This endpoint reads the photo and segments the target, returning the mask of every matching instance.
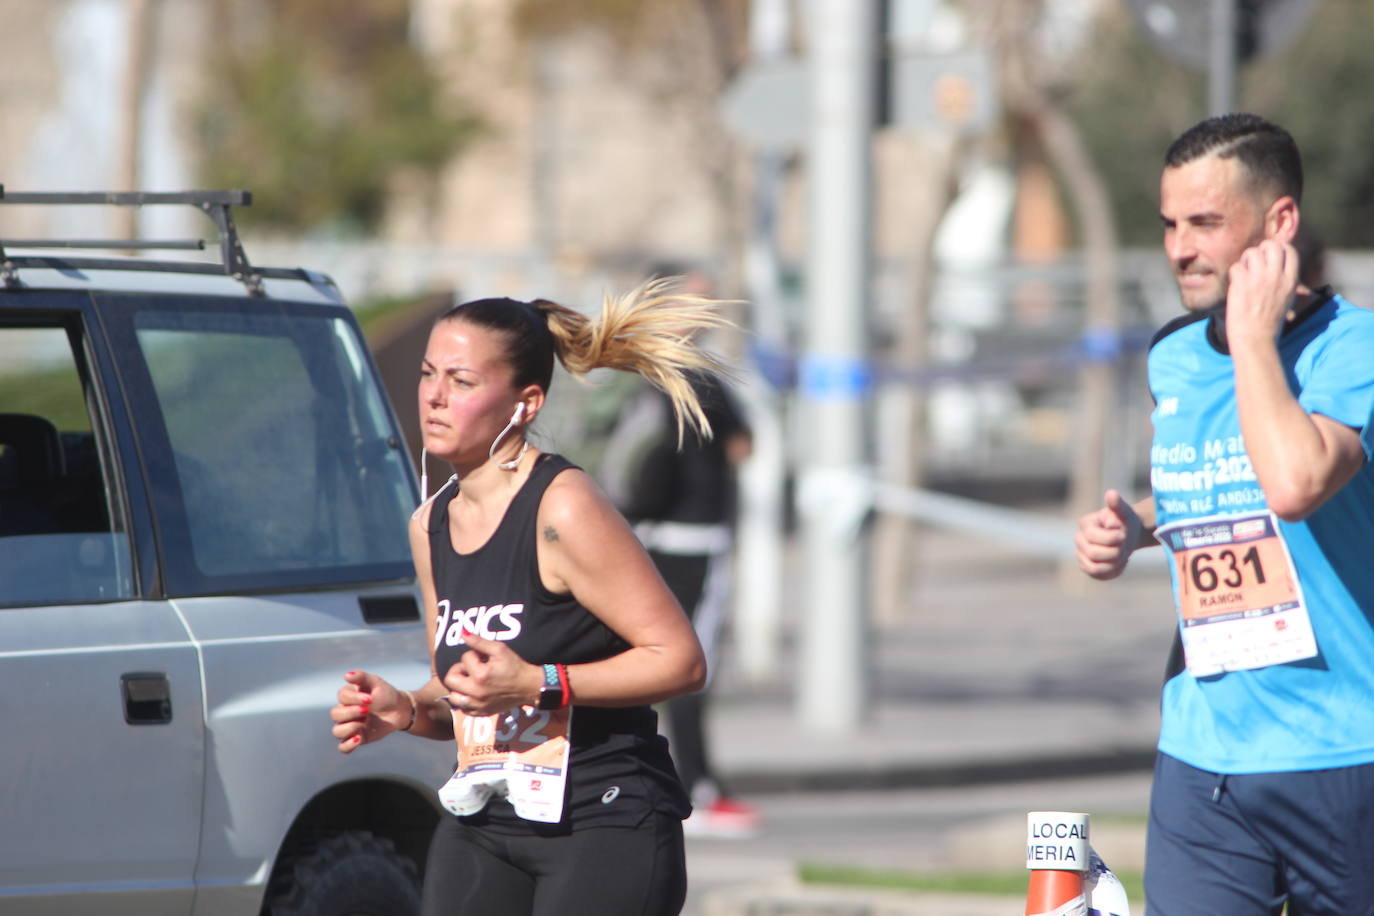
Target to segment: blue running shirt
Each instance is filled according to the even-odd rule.
[[[1164,686],[1160,750],[1197,768],[1227,774],[1318,769],[1374,762],[1374,313],[1332,296],[1286,330],[1278,348],[1291,386],[1303,408],[1359,430],[1367,461],[1355,478],[1303,522],[1285,522],[1270,514],[1241,439],[1231,358],[1208,339],[1209,320],[1180,321],[1158,339],[1149,356],[1149,384],[1155,400],[1151,477],[1159,530],[1173,542],[1171,570],[1176,600],[1191,615],[1179,621],[1186,638],[1226,628],[1192,625],[1202,613],[1210,621],[1244,618],[1236,627],[1267,626],[1283,632],[1288,619],[1281,611],[1303,603],[1316,645],[1304,658],[1265,665],[1261,652],[1255,667],[1200,664],[1213,656],[1190,648],[1189,669],[1171,678]],[[1260,611],[1244,589],[1267,595]]]

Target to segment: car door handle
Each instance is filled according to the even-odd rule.
[[[419,622],[421,618],[418,605],[412,594],[365,596],[358,598],[364,622],[368,624],[393,623],[410,623]]]
[[[132,672],[122,675],[121,680],[124,714],[127,723],[133,725],[166,724],[172,722],[172,710],[169,681],[163,672]]]

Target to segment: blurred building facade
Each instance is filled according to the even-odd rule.
[[[449,247],[535,251],[572,270],[587,262],[660,259],[666,255],[700,259],[714,257],[729,234],[726,211],[734,175],[734,145],[712,113],[723,79],[705,22],[686,4],[667,4],[639,28],[659,31],[653,54],[644,53],[646,42],[635,35],[617,36],[589,29],[552,37],[517,28],[514,4],[500,0],[415,0],[412,11],[417,41],[464,105],[474,109],[486,126],[478,140],[445,170],[436,189],[405,189],[394,207],[387,235],[398,240],[439,243]]]
[[[202,83],[208,21],[203,4],[141,0],[0,0],[0,11],[10,37],[0,63],[0,183],[14,191],[124,189],[133,175],[142,190],[178,190],[194,186],[196,149],[190,128],[193,106]],[[115,231],[111,214],[75,208],[50,208],[47,213],[17,209],[6,212],[5,231],[10,234],[65,234],[86,237]],[[182,233],[195,224],[195,215],[150,209],[140,216],[145,234]],[[130,51],[140,3],[157,27],[156,40],[145,44],[146,58],[131,61]],[[141,71],[143,88],[136,110],[130,104],[129,75]],[[130,143],[128,123],[137,118],[138,138]]]
[[[727,292],[742,293],[737,258],[747,231],[752,178],[749,151],[722,123],[719,95],[745,53],[747,4],[721,4],[733,10],[724,23],[709,21],[694,3],[661,3],[629,35],[586,29],[543,34],[520,27],[507,0],[411,0],[412,39],[442,75],[453,98],[481,118],[482,134],[435,177],[398,173],[380,237],[353,245],[365,262],[405,260],[410,266],[346,270],[360,287],[354,294],[394,293],[436,271],[435,285],[496,285],[509,292],[592,273],[638,272],[663,259],[715,268]],[[209,5],[168,0],[0,0],[0,9],[24,40],[11,42],[0,70],[0,181],[13,190],[124,189],[132,176],[147,191],[197,185],[195,119],[208,78],[205,60],[217,36]],[[886,130],[877,137],[876,239],[885,257],[902,257],[918,244],[923,231],[914,217],[935,205],[931,183],[905,178],[933,171],[931,147],[920,139]],[[804,171],[794,166],[778,200],[780,248],[794,264],[806,249]],[[92,234],[91,214],[58,210],[34,214],[7,212],[7,232]],[[145,234],[204,231],[192,215],[150,210],[138,215]],[[130,60],[140,9],[152,17],[153,39],[144,44],[146,60]],[[131,82],[141,78],[136,138],[129,139]],[[325,261],[347,262],[325,239],[317,242]],[[452,265],[486,259],[470,279]],[[250,3],[235,5],[235,15],[251,15]]]
[[[620,33],[591,28],[536,29],[516,16],[521,4],[503,0],[410,0],[410,39],[440,74],[453,100],[480,117],[482,132],[434,176],[398,172],[380,233],[369,239],[249,237],[251,257],[262,263],[306,264],[333,274],[351,300],[443,290],[474,294],[545,295],[592,306],[604,291],[641,279],[653,263],[669,261],[703,267],[717,275],[722,294],[749,298],[742,259],[752,232],[757,158],[721,117],[720,93],[748,60],[748,3],[646,3],[638,22]],[[956,468],[997,455],[1014,469],[1027,466],[1014,444],[1060,469],[1073,426],[1073,366],[1087,294],[1058,182],[1045,160],[1000,127],[976,138],[936,128],[883,128],[874,135],[874,348],[879,392],[928,392],[928,453]],[[0,181],[12,190],[120,188],[132,173],[144,189],[165,190],[197,185],[195,118],[209,75],[205,63],[217,37],[210,4],[172,0],[0,0],[13,36],[0,63]],[[804,148],[786,156],[774,206],[788,321],[796,332],[805,299],[807,200]],[[969,24],[942,0],[907,0],[892,7],[903,48],[936,55],[974,45]],[[1148,252],[1120,261],[1125,323],[1149,327],[1178,311],[1162,257]],[[1,231],[13,235],[60,233],[86,237],[115,229],[91,225],[92,211],[54,209],[42,217],[7,207]],[[197,215],[153,208],[139,215],[146,235],[206,234]],[[1068,55],[1088,12],[1112,5],[1066,0],[1067,21],[1054,28],[1054,55]],[[1332,257],[1333,279],[1351,286],[1374,274],[1340,252]],[[141,60],[131,58],[139,11],[152,16],[155,33]],[[919,357],[911,354],[909,316],[920,306],[928,315]],[[129,144],[130,80],[141,73],[137,143]],[[263,15],[263,2],[237,0],[224,6],[238,16]],[[702,11],[712,6],[725,17],[712,20]]]
[[[719,97],[748,56],[748,3],[714,5],[726,18],[712,21],[694,1],[651,4],[628,31],[567,28],[543,32],[516,17],[520,5],[506,0],[411,0],[410,38],[440,74],[453,100],[482,121],[480,135],[435,176],[397,173],[381,233],[369,239],[249,237],[251,258],[262,263],[303,264],[332,273],[351,300],[445,289],[462,294],[549,295],[592,306],[603,291],[642,279],[653,263],[670,261],[704,267],[716,275],[723,295],[749,297],[742,260],[752,221],[756,158],[722,119]],[[1005,145],[932,126],[926,130],[883,128],[874,135],[874,356],[892,370],[878,379],[879,391],[930,390],[931,453],[958,465],[1026,439],[1058,461],[1067,441],[1069,386],[1053,355],[1077,337],[1083,285],[1071,262],[1058,268],[1068,234],[1061,203],[1042,161],[1013,162]],[[14,43],[0,72],[0,180],[13,190],[123,187],[131,80],[143,74],[136,158],[142,188],[167,189],[196,185],[196,111],[209,77],[203,64],[217,36],[210,5],[178,0],[0,0],[32,40]],[[807,192],[803,143],[788,157],[773,206],[788,322],[797,341],[805,299]],[[893,6],[905,48],[936,55],[968,46],[970,31],[949,3],[915,0]],[[929,362],[951,367],[1006,353],[1007,373],[1032,374],[1030,382],[976,372],[925,380],[901,344],[909,314],[928,299],[931,333],[921,345]],[[140,215],[145,235],[205,233],[195,216],[151,209]],[[139,10],[154,16],[155,35],[142,61],[129,58]],[[22,229],[98,236],[88,213],[57,214],[67,224]],[[246,17],[265,8],[248,1],[227,7]],[[1025,255],[1034,276],[1012,254]]]

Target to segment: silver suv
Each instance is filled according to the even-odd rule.
[[[195,248],[196,243],[0,239],[0,780],[0,914],[294,914],[407,914],[418,910],[418,881],[437,810],[432,789],[446,778],[452,764],[428,742],[393,740],[348,756],[337,753],[327,713],[345,670],[364,667],[399,683],[421,683],[429,673],[404,525],[419,496],[403,440],[354,317],[329,278],[303,270],[255,268],[243,257],[230,209],[249,202],[245,191],[154,194],[3,194],[0,204],[189,204],[208,214],[220,230],[218,262],[38,253],[67,248]]]

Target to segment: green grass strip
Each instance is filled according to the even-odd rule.
[[[991,872],[953,871],[940,873],[869,869],[851,866],[839,866],[802,863],[798,870],[799,879],[804,883],[813,884],[930,893],[1009,895],[1025,894],[1028,884],[1028,873],[1025,869]],[[1138,871],[1116,872],[1133,904],[1144,900],[1142,876]]]

